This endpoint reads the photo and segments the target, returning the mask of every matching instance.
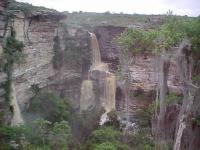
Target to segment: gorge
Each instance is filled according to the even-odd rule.
[[[95,150],[103,150],[110,147],[115,147],[111,150],[134,150],[200,150],[200,127],[199,118],[200,114],[199,53],[198,36],[199,32],[198,28],[200,23],[198,18],[190,18],[183,23],[184,26],[188,22],[194,26],[195,32],[187,35],[188,40],[184,39],[179,29],[186,29],[184,35],[189,31],[193,31],[190,27],[181,26],[174,31],[174,24],[170,26],[173,30],[167,30],[167,15],[137,15],[76,12],[77,13],[59,12],[54,10],[13,1],[1,0],[0,5],[0,132],[0,149],[11,147],[18,150],[53,149],[72,149]],[[171,38],[164,41],[165,34],[169,34]],[[17,48],[19,43],[23,43],[23,50]],[[178,42],[169,46],[167,42],[171,43],[174,39]],[[17,35],[12,37],[12,29]],[[155,45],[159,44],[160,52]],[[6,52],[11,49],[11,54]],[[10,36],[12,42],[9,44]],[[123,18],[123,22],[118,18]],[[181,35],[180,39],[175,39]]]

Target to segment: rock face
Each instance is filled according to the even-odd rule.
[[[67,96],[74,101],[76,101],[74,104],[77,109],[79,107],[78,103],[80,90],[80,83],[83,76],[84,72],[89,67],[86,60],[84,64],[80,62],[84,61],[79,59],[83,54],[87,55],[88,51],[90,50],[88,40],[88,33],[75,28],[64,31],[63,27],[58,27],[57,17],[55,21],[53,18],[46,18],[46,20],[42,20],[40,21],[36,20],[32,20],[29,26],[28,31],[28,39],[31,41],[25,45],[24,52],[26,55],[26,62],[20,66],[16,66],[14,72],[17,97],[18,101],[23,109],[28,100],[31,96],[30,89],[31,85],[38,84],[40,88],[43,88],[50,91],[54,90],[53,91],[62,96]],[[63,65],[58,69],[54,69],[52,62],[54,54],[53,46],[55,41],[53,40],[56,35],[58,35],[60,40],[61,52],[63,56],[60,61],[63,61]],[[18,18],[14,24],[14,25],[16,31],[19,39],[23,40],[24,36],[19,36],[23,27],[22,21]],[[70,55],[70,49],[66,49],[68,45],[69,46],[81,50],[76,53],[80,56],[76,56]],[[80,63],[78,66],[75,63]],[[90,56],[86,58],[89,60]],[[75,61],[73,65],[72,61]],[[68,58],[70,56],[73,58]]]
[[[115,43],[114,45],[114,38],[115,38],[121,34],[125,29],[125,27],[107,26],[98,26],[96,27],[95,28],[95,33],[98,39],[99,44],[101,52],[102,61],[107,63],[108,65],[109,63],[109,68],[113,70],[116,70],[118,65],[119,65],[119,58],[118,54],[120,49],[119,48]]]
[[[133,65],[130,68],[132,79],[132,86],[133,90],[137,90],[139,88],[143,89],[144,91],[148,92],[155,89],[156,84],[158,80],[157,74],[158,70],[157,66],[156,68],[156,63],[159,63],[155,56],[150,56],[152,55],[147,56],[141,55],[137,55],[134,57],[134,61]],[[177,67],[174,61],[172,59],[170,62],[169,76],[168,81],[168,85],[170,92],[179,93],[180,93],[180,83],[178,77],[178,72]]]
[[[2,0],[1,2],[0,0],[0,55],[1,57],[2,49],[2,45],[4,32],[5,30],[4,31],[5,25],[5,14],[6,4],[6,0]]]
[[[145,92],[149,92],[151,93],[155,89],[157,81],[158,80],[156,76],[158,69],[156,66],[157,60],[156,62],[156,57],[151,55],[140,55],[142,54],[134,56],[134,63],[130,66],[131,78],[131,92],[132,94],[136,93],[138,89],[140,89]],[[121,49],[117,46],[115,42],[113,42],[115,38],[119,35],[126,29],[125,27],[107,26],[98,26],[96,27],[95,28],[95,32],[97,36],[101,52],[101,57],[103,62],[105,62],[109,65],[110,71],[111,69],[114,73],[117,69],[119,64],[120,64],[119,57],[119,52]],[[177,67],[174,61],[171,61],[170,66],[170,70],[168,84],[170,92],[180,93],[180,84],[177,75],[178,75],[177,71]],[[137,115],[136,116],[137,111],[143,108],[150,103],[152,102],[149,98],[146,102],[142,102],[135,97],[132,97],[130,106],[131,112],[130,114],[132,119],[135,120]],[[124,94],[120,88],[120,81],[119,81],[116,95],[117,101],[117,106],[118,110],[120,110],[124,111],[125,107]],[[150,97],[153,99],[154,99],[154,97]]]
[[[89,40],[89,35],[87,32],[77,28],[65,28],[62,24],[61,20],[66,18],[66,16],[58,12],[49,10],[33,11],[28,16],[21,11],[16,9],[14,12],[15,17],[13,21],[13,26],[16,32],[17,38],[18,40],[23,42],[25,46],[23,52],[25,55],[25,62],[19,65],[14,65],[13,79],[15,87],[16,99],[22,111],[28,106],[29,100],[33,94],[30,89],[31,85],[37,84],[41,89],[48,91],[52,91],[57,94],[63,97],[67,96],[73,103],[75,108],[79,109],[79,99],[80,87],[82,78],[86,77],[85,72],[88,72],[90,64],[90,52],[91,52]],[[62,66],[59,68],[54,68],[53,63],[55,52],[53,48],[54,42],[54,38],[58,35],[60,42],[61,52],[63,56],[60,60],[62,62]],[[0,91],[1,96],[0,100],[2,109],[9,108],[9,106],[6,107],[5,101],[3,97],[5,93],[3,88],[1,88]],[[6,79],[6,75],[2,73],[0,75],[0,83],[3,83]],[[6,23],[0,19],[1,27]],[[6,29],[0,27],[2,35]],[[72,51],[77,52],[75,55],[71,55]],[[12,119],[7,116],[8,122]],[[1,0],[1,6],[4,6],[2,2]],[[9,29],[6,34],[9,34]],[[0,10],[4,12],[6,10]],[[0,7],[1,9],[5,7]],[[0,17],[2,17],[1,13]]]
[[[3,42],[3,37],[5,30],[5,23],[6,25],[5,18],[5,13],[7,1],[5,0],[1,0],[0,3],[0,65],[2,60],[2,56],[3,48],[2,50],[3,44],[2,46]],[[11,119],[11,115],[9,109],[10,108],[6,106],[8,106],[6,102],[5,103],[4,94],[5,94],[4,90],[0,88],[0,124],[3,123],[7,123]],[[0,84],[6,80],[6,76],[5,74],[1,72],[1,68],[0,71]]]
[[[184,131],[183,130],[183,135],[182,137],[180,149],[183,150],[198,150],[200,147],[200,126],[199,122],[200,116],[200,101],[199,103],[200,95],[200,90],[197,90],[193,105],[191,109],[190,115],[187,119],[186,117],[186,127]]]
[[[14,78],[16,89],[16,93],[18,102],[21,107],[24,108],[24,105],[31,96],[30,89],[31,85],[38,84],[40,88],[42,88],[48,85],[50,81],[49,78],[56,75],[56,73],[52,66],[53,48],[53,43],[54,45],[53,39],[56,33],[55,31],[58,27],[58,20],[56,16],[51,18],[46,18],[44,16],[38,16],[38,18],[43,17],[45,18],[40,20],[36,19],[36,16],[33,16],[30,18],[31,22],[26,18],[21,11],[16,13],[16,17],[14,21],[14,28],[16,32],[17,38],[18,40],[22,41],[25,45],[23,53],[26,54],[25,63],[21,64],[20,66],[16,65],[13,73],[15,80]],[[29,26],[26,25],[29,24]]]
[[[40,9],[32,10],[28,15],[16,8],[14,11],[15,18],[13,22],[14,28],[17,34],[17,39],[21,41],[25,44],[23,53],[27,56],[24,64],[14,66],[13,78],[15,87],[16,99],[20,106],[21,110],[25,109],[28,104],[32,94],[30,89],[31,85],[37,84],[43,90],[53,92],[62,97],[68,97],[71,101],[75,109],[79,110],[81,90],[81,85],[83,81],[88,79],[88,72],[90,68],[92,60],[92,51],[90,45],[90,38],[88,32],[81,28],[73,27],[67,27],[62,24],[62,19],[66,19],[66,16],[53,10],[45,9],[46,10]],[[131,76],[131,87],[130,91],[133,96],[130,101],[130,113],[132,121],[138,119],[138,111],[146,107],[154,97],[154,95],[147,95],[147,102],[142,102],[139,97],[136,96],[138,91],[150,93],[155,89],[157,79],[155,75],[157,70],[155,67],[156,60],[154,56],[148,55],[135,55],[133,66],[130,66]],[[116,71],[120,63],[119,58],[119,54],[120,48],[113,42],[114,38],[122,33],[125,29],[125,27],[107,26],[97,26],[93,28],[99,43],[102,62],[109,64],[109,71],[113,72]],[[194,150],[198,149],[199,145],[199,134],[200,130],[199,123],[196,119],[187,120],[187,127],[183,134],[181,146],[181,150],[185,150],[189,149]],[[176,106],[171,106],[167,108],[166,123],[166,127],[169,134],[170,139],[175,129],[175,124],[180,107]],[[177,75],[177,67],[173,60],[170,63],[169,79],[168,80],[169,90],[176,93],[180,93],[180,84]],[[5,18],[6,0],[0,0],[0,63],[1,61],[1,57],[3,37],[4,33],[8,33],[5,28]],[[9,114],[9,107],[6,103],[3,97],[5,93],[3,88],[0,88],[0,116],[4,113],[6,113],[2,121],[7,122],[11,119],[11,114]],[[116,92],[116,109],[120,111],[124,112],[125,108],[125,100],[123,91],[120,86],[120,81],[118,81]],[[61,54],[59,61],[60,66],[55,69],[53,62],[55,54],[54,46],[55,42],[54,37],[58,37],[59,41],[60,49],[59,53]],[[191,118],[195,118],[200,114],[199,109],[199,95],[197,95],[194,102],[191,114]],[[98,70],[92,72],[92,80],[98,80],[107,76],[106,72],[101,72]],[[0,84],[6,80],[6,75],[0,71]],[[94,91],[97,91],[99,86],[104,86],[102,85],[94,85]],[[16,3],[16,6],[20,7],[21,3]],[[94,93],[99,97],[98,92]]]

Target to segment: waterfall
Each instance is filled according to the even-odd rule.
[[[98,41],[95,34],[94,33],[90,33],[91,39],[91,45],[93,49],[92,53],[93,53],[92,61],[92,65],[95,66],[96,66],[100,64],[101,64],[101,57],[99,47]]]
[[[108,120],[107,113],[108,113],[113,110],[115,110],[115,101],[116,85],[116,77],[114,75],[110,75],[112,76],[106,77],[104,87],[104,100],[102,104],[102,105],[104,108],[106,112],[101,116],[100,125],[102,125]]]
[[[109,71],[108,65],[105,63],[101,62],[101,58],[99,46],[98,41],[95,34],[94,33],[90,33],[91,40],[92,54],[92,65],[91,65],[89,73],[93,74],[91,73],[95,70],[97,70],[103,72],[107,75],[98,82],[102,82],[104,84],[103,89],[103,102],[101,102],[101,105],[105,110],[106,111],[101,117],[100,123],[101,125],[105,123],[107,119],[107,113],[115,109],[115,103],[116,83],[116,77],[111,73]],[[95,104],[95,96],[93,90],[93,83],[89,75],[88,80],[83,80],[81,87],[80,105],[80,109],[83,110],[88,110],[89,107]]]
[[[104,93],[105,99],[105,105],[104,107],[107,112],[108,112],[115,109],[115,101],[116,85],[116,79],[114,75],[110,75],[112,76],[106,78],[105,81]]]
[[[82,83],[81,89],[80,104],[80,108],[81,112],[83,110],[89,110],[87,109],[92,108],[95,98],[95,96],[93,90],[93,82],[90,80],[84,80]]]
[[[94,70],[98,70],[108,72],[109,69],[107,64],[102,62],[101,63],[101,58],[99,46],[98,41],[95,34],[94,33],[90,33],[91,38],[92,54],[92,66],[90,68],[90,72],[92,72]]]
[[[23,122],[24,122],[22,117],[21,114],[20,110],[16,97],[16,93],[14,83],[12,83],[11,88],[11,105],[13,109],[13,117],[11,121],[11,125],[13,126],[17,126],[21,124],[23,124]]]

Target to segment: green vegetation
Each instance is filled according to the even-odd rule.
[[[117,112],[113,110],[114,111],[112,111],[107,114],[109,119],[105,124],[107,126],[111,126],[115,128],[115,129],[119,129],[120,127],[120,123],[117,116]]]
[[[158,101],[157,103],[156,100],[154,100],[148,107],[148,108],[142,111],[144,111],[144,115],[145,117],[146,115],[147,121],[149,117],[149,122],[155,114],[157,111],[158,113],[160,102]],[[177,93],[170,93],[166,96],[166,100],[168,105],[175,104],[180,104],[182,102],[182,98],[184,98],[180,95],[175,94]]]
[[[53,47],[54,53],[53,59],[52,62],[53,60],[53,65],[54,69],[58,69],[62,67],[63,61],[63,55],[61,51],[60,43],[60,39],[58,35],[54,37],[54,43]]]
[[[38,149],[45,150],[55,149],[62,150],[67,149],[67,146],[71,136],[70,128],[67,122],[63,121],[54,123],[52,123],[46,120],[40,119],[39,119],[34,122],[32,126],[28,126],[12,127],[1,127],[0,129],[0,133],[1,137],[3,137],[0,141],[1,141],[0,145],[0,149],[9,150],[13,149],[18,150],[34,150]]]
[[[121,13],[121,14],[107,12],[103,13],[97,13],[79,12],[75,12],[71,13],[65,12],[65,13],[68,17],[66,21],[67,24],[73,26],[83,26],[86,28],[90,26],[109,25],[122,27],[126,27],[131,25],[135,26],[146,25],[150,25],[149,22],[151,19],[153,24],[157,22],[153,20],[159,20],[159,18],[164,20],[165,16],[159,15],[149,15],[149,16],[137,14],[125,14]]]
[[[135,150],[155,150],[154,140],[153,139],[151,133],[151,129],[149,128],[141,128],[138,132],[132,135],[128,135],[126,138],[127,142],[126,143],[132,148],[134,147]]]
[[[24,46],[22,42],[18,41],[16,38],[16,34],[13,28],[11,26],[11,32],[10,36],[7,37],[6,40],[5,44],[3,48],[3,58],[2,67],[3,72],[5,72],[7,76],[7,80],[6,81],[3,85],[6,93],[5,97],[8,103],[9,101],[10,103],[10,98],[11,90],[12,78],[13,66],[16,62],[16,64],[20,64],[20,63],[24,62],[24,54],[22,52]]]
[[[159,102],[153,101],[149,106],[147,110],[147,112],[151,115],[149,116],[153,116],[158,109],[159,109],[159,104],[160,106]]]
[[[25,114],[27,118],[27,120],[31,119],[30,122],[33,118],[37,119],[35,118],[41,117],[52,122],[60,121],[69,119],[71,108],[67,100],[62,99],[59,97],[51,93],[43,92],[38,92],[30,101],[29,107]]]
[[[178,95],[175,93],[169,93],[166,97],[167,104],[180,104],[182,100],[183,97],[179,95]]]
[[[24,3],[20,2],[20,3],[13,0],[10,0],[8,1],[9,5],[8,3],[9,7],[9,12],[10,12],[14,11],[19,10],[23,12],[26,18],[31,17],[31,15],[35,12],[46,12],[44,11],[51,12],[56,12],[56,10],[50,9],[43,7],[34,6],[28,3]]]
[[[199,35],[200,17],[196,18],[191,18],[177,17],[170,14],[169,14],[167,19],[165,23],[158,28],[145,30],[143,29],[129,28],[117,39],[118,43],[134,53],[143,53],[147,51],[147,52],[152,53],[157,53],[164,52],[170,50],[174,47],[177,47],[184,38],[189,38],[192,44],[192,52],[199,55]]]
[[[195,60],[199,60],[200,58],[200,48],[199,50],[200,44],[200,39],[199,41],[200,37],[200,16],[192,20],[184,21],[186,22],[182,24],[184,25],[182,25],[185,30],[186,34],[186,36],[190,39],[191,43],[192,49],[193,58],[195,58]]]
[[[117,40],[119,44],[124,46],[126,50],[130,50],[131,52],[135,54],[136,53],[142,53],[147,52],[148,54],[150,50],[150,53],[155,47],[154,39],[156,38],[157,34],[157,32],[153,30],[148,31],[148,32],[141,29],[136,29],[128,28],[126,31],[121,34],[121,35]]]
[[[35,95],[39,94],[40,91],[39,86],[38,84],[34,84],[30,86],[32,87],[30,88],[34,96],[37,96]]]
[[[130,51],[132,55],[137,54],[147,54],[145,53],[153,54],[160,57],[166,64],[169,62],[169,58],[175,53],[174,48],[179,47],[182,41],[187,40],[191,43],[191,52],[184,51],[187,56],[190,56],[191,53],[195,63],[192,74],[194,75],[193,80],[194,82],[198,80],[199,68],[200,53],[199,49],[200,43],[199,45],[200,21],[200,17],[195,18],[181,17],[177,17],[169,14],[164,24],[163,24],[158,28],[141,29],[135,28],[129,28],[117,38],[117,42],[123,47],[123,51],[127,56]],[[171,141],[166,140],[165,131],[162,131],[162,127],[159,123],[164,122],[165,112],[161,111],[166,109],[167,105],[181,103],[182,97],[171,93],[165,96],[163,90],[165,88],[160,88],[160,93],[161,102],[157,103],[154,101],[149,107],[146,112],[145,109],[142,113],[147,119],[152,117],[156,112],[159,112],[159,106],[160,108],[160,112],[158,117],[158,127],[157,125],[158,130],[156,134],[159,134],[156,142],[160,147],[157,149],[168,149],[170,143],[165,144],[163,141],[167,142]],[[167,67],[165,65],[161,66],[163,64],[157,64],[164,68],[162,69],[167,71]],[[166,71],[163,77],[167,76]],[[166,145],[168,147],[162,147]],[[166,102],[162,101],[166,100]]]
[[[102,112],[101,110],[92,110],[90,111],[85,111],[80,114],[78,114],[75,112],[73,112],[69,122],[71,126],[73,134],[78,141],[83,144],[84,143],[86,142],[92,132],[93,131],[99,128],[99,122]]]
[[[198,117],[197,115],[195,119],[197,126],[200,126],[200,115]]]
[[[118,130],[111,127],[104,127],[97,130],[93,131],[91,135],[87,145],[86,148],[88,150],[114,150],[128,150],[128,146],[127,145],[122,143],[122,133]]]
[[[70,104],[67,99],[63,99],[51,93],[43,92],[39,90],[37,84],[32,86],[33,91],[37,91],[31,100],[30,104],[25,113],[27,123],[21,126],[17,127],[12,127],[0,126],[0,149],[11,150],[11,149],[20,150],[65,150],[69,149],[80,150],[127,150],[133,147],[138,150],[152,150],[154,146],[150,137],[149,131],[143,129],[138,131],[136,135],[131,133],[127,134],[120,129],[120,125],[117,119],[117,115],[115,111],[110,112],[108,115],[110,119],[108,123],[103,126],[99,126],[100,117],[103,111],[98,111],[93,110],[89,112],[84,112],[81,114],[77,113],[71,108]]]
[[[193,82],[198,84],[199,82],[200,84],[200,75],[194,75],[192,78]]]

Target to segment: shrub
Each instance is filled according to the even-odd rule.
[[[43,92],[45,93],[40,92],[31,99],[30,102],[29,107],[26,112],[27,118],[27,120],[31,121],[32,119],[37,118],[41,118],[41,117],[50,121],[53,122],[64,120],[66,120],[68,119],[70,115],[71,107],[68,102],[69,101],[60,98],[52,93]],[[34,118],[31,118],[32,117]]]
[[[175,93],[171,93],[167,95],[166,98],[167,104],[181,103],[182,97],[183,96],[180,96]]]
[[[60,39],[58,35],[54,37],[54,43],[53,47],[54,53],[53,59],[52,62],[53,60],[53,65],[54,69],[60,69],[62,67],[63,61],[63,55],[61,51],[60,43]]]
[[[10,98],[11,91],[12,77],[13,67],[14,63],[18,63],[17,64],[24,62],[24,57],[25,57],[23,53],[22,52],[24,46],[22,42],[18,41],[16,38],[16,33],[11,25],[11,34],[6,39],[5,46],[3,48],[3,64],[0,65],[3,67],[3,71],[6,73],[7,77],[7,79],[5,83],[3,84],[6,95],[5,93],[5,100],[6,98],[7,102],[10,102],[11,96]]]
[[[88,141],[85,149],[90,150],[94,150],[92,149],[98,150],[102,149],[103,150],[113,150],[111,149],[118,150],[127,150],[129,149],[128,145],[124,144],[122,141],[122,135],[121,131],[118,130],[110,126],[111,127],[103,127],[93,131]]]

